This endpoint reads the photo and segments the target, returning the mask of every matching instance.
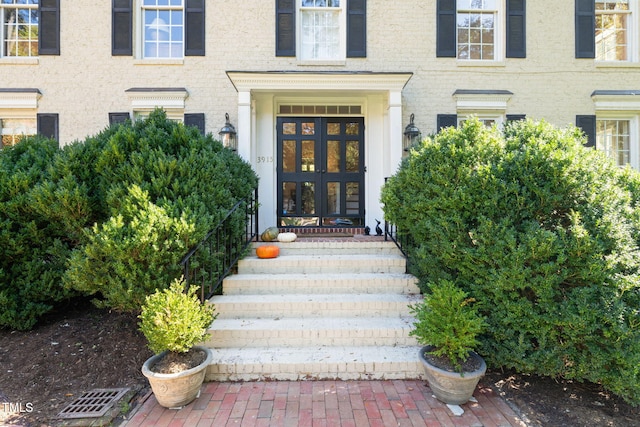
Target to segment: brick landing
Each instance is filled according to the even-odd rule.
[[[448,407],[435,399],[424,381],[395,380],[391,381],[362,381],[250,382],[237,383],[225,382],[210,382],[203,385],[201,397],[181,410],[171,410],[160,407],[152,393],[130,416],[120,427],[237,426],[292,426],[390,427],[395,426],[466,427],[526,427],[527,425],[506,403],[481,381],[474,395],[477,401],[461,405],[465,412],[462,416],[455,416]]]

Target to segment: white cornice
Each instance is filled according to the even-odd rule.
[[[506,111],[508,102],[513,94],[512,92],[500,90],[494,91],[488,91],[458,90],[453,95],[453,97],[456,101],[457,110],[483,110]]]
[[[133,110],[146,110],[153,109],[157,107],[162,108],[166,110],[171,109],[185,109],[185,101],[188,96],[187,90],[182,88],[133,88],[126,90],[126,92]]]
[[[36,89],[20,89],[12,90],[6,89],[8,90],[0,90],[0,108],[5,109],[37,109],[38,105],[38,100],[40,99],[41,95],[40,91]]]
[[[332,72],[323,73],[315,72],[257,72],[227,71],[227,75],[238,92],[262,91],[266,92],[311,90],[320,91],[385,91],[397,92],[401,91],[411,77],[413,73],[383,73],[361,72],[348,73]]]
[[[640,111],[640,91],[596,91],[591,95],[595,108],[596,111]]]

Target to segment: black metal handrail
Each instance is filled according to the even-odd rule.
[[[184,256],[180,263],[182,267],[186,290],[196,283],[200,288],[200,297],[203,302],[221,290],[223,280],[230,273],[251,243],[258,236],[258,191],[257,186],[248,197],[239,201],[235,205],[215,227],[207,233],[205,237]],[[229,231],[236,227],[239,220],[245,223],[245,235],[235,235]]]

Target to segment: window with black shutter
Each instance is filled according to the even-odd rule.
[[[595,58],[595,0],[575,0],[575,54],[576,58]]]
[[[124,123],[128,120],[130,120],[130,116],[129,112],[110,112],[109,115],[109,124],[112,125],[117,124]]]
[[[508,114],[506,115],[506,119],[508,122],[515,121],[521,121],[526,119],[526,115],[522,114]]]
[[[347,0],[347,57],[366,57],[366,0]]]
[[[43,113],[41,114],[37,114],[37,130],[38,134],[51,139],[58,140],[58,113],[49,113],[45,114]]]
[[[296,0],[276,0],[276,32],[276,56],[283,57],[296,57],[296,38],[298,5]],[[343,13],[346,13],[346,40],[342,40],[346,45],[346,57],[351,58],[366,57],[366,0],[345,0],[346,7]]]
[[[596,115],[576,115],[576,126],[583,131],[587,138],[587,143],[584,145],[587,147],[596,147]]]
[[[197,127],[201,135],[205,135],[205,113],[189,113],[184,115],[184,122],[185,126],[192,126]]]
[[[436,57],[457,57],[456,34],[456,17],[457,9],[455,0],[437,0],[437,16],[436,31],[437,29],[436,42],[437,46],[436,51]]]
[[[526,0],[507,0],[506,17],[506,57],[511,58],[526,58]]]
[[[133,56],[133,0],[112,0],[112,56]],[[184,56],[205,56],[205,29],[206,25],[205,16],[205,0],[185,0],[184,17],[185,27]],[[143,13],[141,9],[139,12]]]
[[[39,46],[38,55],[60,55],[60,0],[40,0],[38,12],[39,16],[39,25],[38,34]]]
[[[457,127],[457,114],[438,114],[437,117],[437,128],[438,132],[445,128],[450,127]]]
[[[112,0],[112,56],[129,56],[133,55],[132,40],[133,9],[132,2],[134,0]]]
[[[186,0],[185,23],[185,39],[186,37],[185,52],[186,56],[205,56],[205,0]]]

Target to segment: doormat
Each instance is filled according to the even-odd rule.
[[[353,237],[354,235],[353,233],[339,232],[327,232],[325,233],[301,233],[297,234],[297,239],[304,238],[321,238],[328,237],[326,238],[335,237]]]

